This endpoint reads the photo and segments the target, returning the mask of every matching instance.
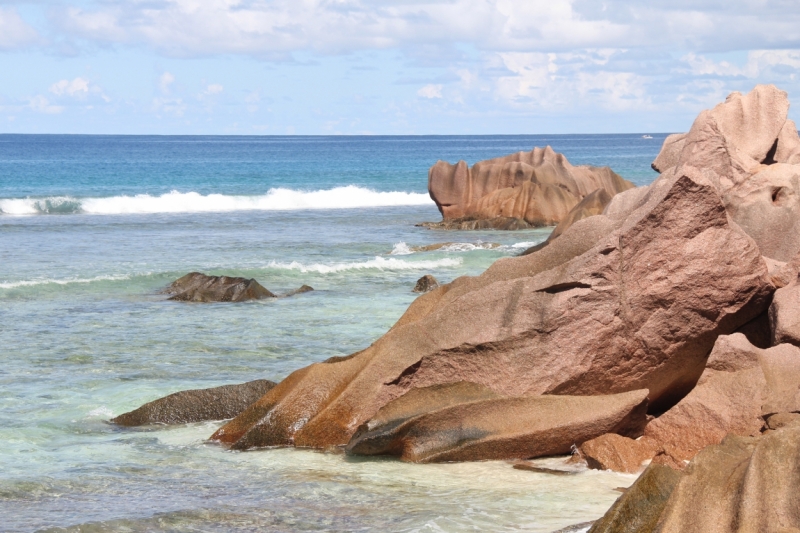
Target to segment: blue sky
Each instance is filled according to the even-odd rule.
[[[0,1],[0,132],[41,133],[263,134],[431,134],[658,132],[687,130],[697,112],[720,101],[732,90],[747,91],[758,83],[775,83],[800,103],[800,2],[789,0],[656,0],[645,2],[570,0],[271,0]]]

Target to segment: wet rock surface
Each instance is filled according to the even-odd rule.
[[[138,426],[154,424],[181,424],[195,422],[230,419],[234,417],[274,387],[277,383],[267,380],[256,380],[247,383],[203,389],[180,391],[147,403],[134,410],[111,419],[112,423],[122,426]]]
[[[218,276],[210,276],[197,272],[192,272],[180,278],[171,284],[164,292],[171,295],[170,300],[193,302],[238,302],[268,298],[273,298],[277,296],[259,284],[256,280],[238,277]]]
[[[283,295],[277,295],[260,285],[256,280],[239,277],[219,276],[211,276],[197,272],[192,272],[180,278],[168,286],[163,292],[172,295],[168,300],[206,303],[215,302],[239,302],[292,296],[315,290],[306,284]]]
[[[412,291],[416,293],[424,293],[434,289],[439,286],[439,282],[434,276],[430,275],[425,275],[417,280],[416,284]]]

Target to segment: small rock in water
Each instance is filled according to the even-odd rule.
[[[273,388],[277,383],[267,380],[255,380],[243,384],[227,385],[205,389],[180,391],[147,403],[132,411],[111,419],[112,423],[123,426],[137,426],[153,424],[180,424],[233,418]]]
[[[304,284],[300,288],[290,291],[287,293],[283,295],[280,296],[282,297],[288,297],[308,292],[314,291],[314,289],[313,288],[309,286]]]
[[[420,278],[419,278],[412,292],[420,293],[424,293],[434,289],[439,286],[438,280],[434,276],[430,275],[426,275]]]
[[[193,272],[180,278],[171,284],[164,292],[173,295],[168,299],[179,301],[206,302],[237,302],[277,297],[254,279],[248,279],[239,277],[217,276],[209,276],[199,272]]]
[[[538,466],[532,463],[524,461],[520,461],[513,464],[513,468],[519,470],[562,476],[574,475],[580,473],[580,470],[570,470],[549,468]]]

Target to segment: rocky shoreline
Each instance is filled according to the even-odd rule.
[[[523,256],[498,260],[480,276],[460,278],[420,295],[391,329],[365,350],[299,369],[244,408],[210,438],[236,451],[269,446],[342,447],[352,454],[389,454],[411,462],[523,459],[568,453],[574,445],[589,466],[633,472],[650,463],[640,478],[592,528],[591,532],[799,531],[800,511],[795,495],[800,483],[800,284],[800,138],[788,114],[788,95],[772,86],[758,86],[745,96],[734,92],[724,103],[699,115],[688,133],[668,138],[653,166],[662,173],[649,187],[629,188],[623,183],[602,195],[599,186],[569,200],[559,192],[558,216],[535,219],[563,223],[545,244]],[[528,203],[508,199],[504,180],[528,175],[521,190],[543,187],[537,169],[554,161],[564,170],[569,163],[544,150],[529,153],[532,171],[510,156],[470,170],[463,164],[433,167],[456,183],[496,183],[489,196],[467,194],[486,213],[531,221]],[[471,207],[432,188],[431,194],[445,217],[470,216]],[[613,182],[611,170],[599,174]]]

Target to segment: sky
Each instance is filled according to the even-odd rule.
[[[653,0],[649,1],[535,0],[40,0],[22,1],[0,0],[0,133],[207,134],[480,134],[647,133],[686,131],[698,112],[723,100],[732,91],[747,92],[759,83],[774,83],[798,102],[789,117],[800,119],[800,0]]]

